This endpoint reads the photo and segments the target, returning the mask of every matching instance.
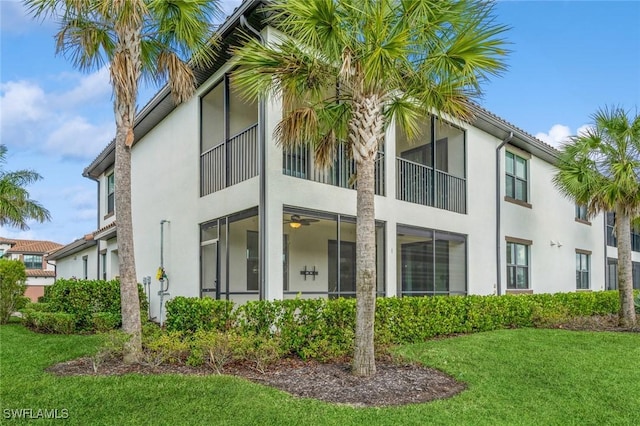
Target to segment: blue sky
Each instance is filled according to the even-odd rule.
[[[6,168],[10,170],[29,168],[38,171],[45,179],[29,187],[31,196],[50,210],[53,220],[44,224],[33,223],[27,232],[0,227],[0,237],[46,239],[66,244],[96,229],[96,183],[82,177],[82,171],[113,137],[114,129],[110,88],[106,68],[85,74],[74,70],[63,56],[55,56],[53,36],[57,27],[51,22],[36,22],[27,17],[20,1],[0,0],[0,139],[9,149]],[[499,1],[496,6],[496,20],[512,28],[506,35],[512,52],[508,59],[509,71],[484,86],[485,95],[480,103],[486,108],[517,126],[551,144],[557,144],[589,123],[589,116],[601,106],[616,104],[635,112],[640,106],[640,1]],[[138,102],[142,107],[154,90],[146,89]],[[240,0],[229,0],[223,4],[228,13]]]

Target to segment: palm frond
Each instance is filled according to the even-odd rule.
[[[589,215],[593,216],[603,211],[620,211],[633,217],[637,216],[640,209],[640,184],[638,179],[640,170],[640,157],[637,150],[640,145],[640,133],[634,133],[633,124],[638,118],[631,120],[623,109],[618,107],[605,108],[599,110],[592,116],[593,124],[585,134],[572,137],[569,142],[562,147],[559,161],[557,165],[558,171],[554,177],[554,183],[561,193],[581,204],[587,205]]]

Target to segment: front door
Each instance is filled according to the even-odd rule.
[[[202,243],[201,248],[201,297],[219,298],[219,288],[218,284],[219,280],[218,261],[218,241],[217,240],[210,242]]]

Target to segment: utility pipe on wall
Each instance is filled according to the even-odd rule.
[[[163,308],[164,296],[168,296],[169,282],[168,276],[166,274],[164,268],[164,223],[170,223],[169,221],[162,219],[160,223],[160,266],[158,270],[157,277],[160,283],[160,289],[157,294],[160,296],[159,316],[159,320],[161,327],[163,324]],[[166,287],[164,286],[166,281]]]
[[[513,132],[510,132],[508,136],[500,143],[496,149],[496,274],[496,286],[497,296],[502,294],[501,274],[502,270],[501,265],[501,202],[500,198],[501,190],[501,173],[500,169],[501,159],[500,154],[503,147],[513,139]]]

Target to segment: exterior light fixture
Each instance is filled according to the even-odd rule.
[[[299,222],[290,222],[289,224],[291,228],[295,229],[300,228],[302,224]]]

